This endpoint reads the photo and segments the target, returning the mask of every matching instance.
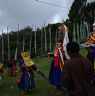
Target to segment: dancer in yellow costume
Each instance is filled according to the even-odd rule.
[[[30,56],[29,52],[22,52],[21,54],[22,60],[20,61],[21,65],[21,75],[20,79],[17,79],[16,83],[18,84],[18,88],[22,89],[25,93],[28,89],[32,89],[35,88],[34,78],[34,74],[33,71],[37,71],[38,69],[30,57]]]
[[[44,78],[46,79],[45,75],[41,72],[33,61],[30,57],[30,53],[28,52],[22,52],[21,55],[20,64],[21,62],[20,66],[21,64],[21,76],[19,80],[18,78],[16,83],[18,84],[18,88],[19,88],[26,92],[28,89],[32,89],[35,88],[34,75],[34,71],[35,71]]]

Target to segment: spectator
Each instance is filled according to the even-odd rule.
[[[71,42],[69,43],[68,43],[66,47],[67,49],[68,55],[69,53],[70,58],[66,63],[65,61],[63,72],[63,84],[64,86],[67,90],[69,94],[69,96],[95,96],[95,89],[93,84],[94,74],[93,76],[94,72],[92,71],[94,71],[91,63],[88,59],[84,57],[79,54],[79,45],[75,42]]]

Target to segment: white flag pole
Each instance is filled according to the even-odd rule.
[[[9,38],[8,27],[7,28],[7,34],[8,38],[7,36],[8,42],[8,59],[10,62],[10,43]]]
[[[17,44],[15,52],[15,60],[17,60],[18,48],[18,37],[19,27],[19,23],[17,26],[18,30],[17,31]]]
[[[45,21],[44,23],[44,27],[45,39],[45,52],[47,52],[47,43],[46,32],[45,25]]]
[[[79,38],[79,24],[77,22],[77,42],[80,43]]]
[[[30,55],[31,53],[31,48],[32,44],[31,46],[32,40],[32,34],[33,24],[32,27],[30,37],[30,44],[29,49],[30,47]]]
[[[75,23],[74,21],[73,28],[73,40],[76,41],[76,33],[75,30],[76,32],[75,27]]]
[[[35,52],[35,56],[36,54],[36,30],[37,32],[36,27],[35,25],[35,32],[34,30],[35,38],[34,44]]]
[[[25,42],[24,35],[24,31],[23,33],[23,53],[24,51]]]
[[[50,53],[51,51],[51,27],[49,27],[49,31],[50,39]]]
[[[4,46],[3,35],[3,29],[2,31],[2,61],[4,61]]]
[[[55,41],[57,45],[57,40],[58,42],[57,37],[57,30],[56,28],[56,32]]]
[[[43,43],[43,28],[42,26],[41,33],[41,53],[42,55]]]

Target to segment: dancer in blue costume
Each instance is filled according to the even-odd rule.
[[[27,91],[29,90],[27,89],[31,89],[35,88],[34,78],[34,74],[33,71],[37,71],[38,70],[36,66],[37,65],[32,64],[35,63],[33,61],[31,62],[30,56],[28,59],[30,59],[27,63],[26,65],[26,61],[28,60],[25,61],[24,57],[22,58],[21,58],[19,62],[20,62],[20,72],[21,72],[19,80],[18,78],[16,82],[18,84],[18,88],[19,88],[26,92]],[[26,54],[26,53],[25,52],[25,54]],[[26,58],[26,55],[25,57]],[[24,60],[23,61],[23,59],[24,59]]]
[[[23,64],[21,71],[21,75],[20,82],[18,84],[18,88],[22,89],[23,91],[27,91],[29,89],[35,88],[34,77],[34,73],[32,72],[36,70],[36,66],[27,67],[24,65]]]

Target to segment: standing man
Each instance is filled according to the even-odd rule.
[[[93,84],[93,80],[94,76],[93,68],[90,61],[86,58],[80,55],[79,52],[79,44],[78,44],[75,42],[71,42],[69,43],[68,43],[66,47],[67,49],[68,55],[69,53],[70,59],[64,64],[63,75],[63,84],[64,86],[67,90],[69,94],[69,96],[95,96],[95,89]]]

